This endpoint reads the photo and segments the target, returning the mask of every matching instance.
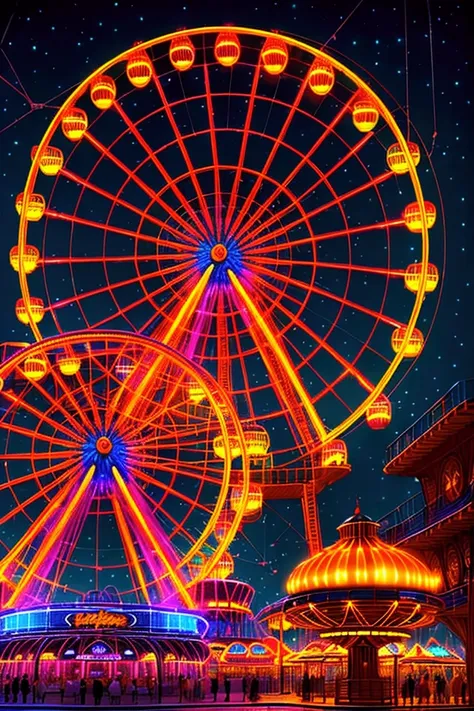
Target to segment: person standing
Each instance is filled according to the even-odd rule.
[[[20,678],[19,676],[15,676],[13,680],[11,689],[12,693],[12,700],[15,704],[18,700],[18,696],[20,692]]]
[[[213,696],[214,703],[215,702],[217,701],[217,696],[219,688],[217,675],[212,677],[211,682],[211,693]]]
[[[27,674],[24,674],[21,680],[20,687],[20,689],[22,696],[23,703],[26,704],[27,703],[27,699],[30,692],[30,686]]]
[[[85,705],[87,690],[87,684],[85,678],[81,678],[80,682],[79,691],[80,703],[81,705]]]
[[[403,702],[403,706],[405,706],[408,695],[408,677],[406,676],[402,684],[401,690],[401,694]]]
[[[102,697],[103,697],[104,689],[101,679],[94,679],[93,684],[92,693],[93,691],[94,705],[101,705]]]
[[[224,686],[225,696],[224,701],[226,702],[230,702],[231,684],[231,683],[230,679],[228,675],[224,675]]]
[[[3,687],[4,703],[7,704],[9,703],[11,691],[11,679],[9,674],[7,674],[5,680]]]
[[[248,689],[248,678],[246,674],[244,674],[242,678],[242,693],[243,695],[242,700],[244,703],[247,699]]]
[[[60,691],[60,701],[62,705],[64,701],[65,692],[66,688],[66,680],[64,676],[61,676],[60,681],[59,687]]]
[[[406,680],[407,684],[407,695],[410,701],[411,706],[413,706],[414,702],[415,688],[415,680],[412,675],[413,674],[409,673]]]
[[[135,677],[132,681],[132,704],[137,704],[138,702],[138,681]]]

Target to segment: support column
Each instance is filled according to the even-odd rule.
[[[314,555],[322,549],[322,542],[317,501],[316,486],[314,481],[310,481],[304,485],[303,494],[303,513],[306,537],[310,556]]]

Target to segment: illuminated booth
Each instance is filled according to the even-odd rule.
[[[267,635],[263,627],[252,614],[251,605],[255,592],[249,584],[235,580],[225,579],[205,579],[195,586],[196,605],[208,623],[209,627],[206,637],[211,651],[211,671],[229,675],[234,678],[239,678],[247,674],[258,674],[261,681],[261,690],[272,691],[276,686],[279,658],[279,645],[276,639]],[[290,651],[285,646],[285,653]]]
[[[43,678],[51,690],[61,678],[69,681],[98,677],[105,681],[119,677],[126,691],[132,679],[140,679],[142,684],[148,679],[155,680],[155,692],[159,697],[166,692],[166,678],[171,674],[187,673],[200,674],[209,656],[208,646],[202,639],[209,626],[201,616],[192,612],[145,605],[105,602],[101,593],[102,601],[93,601],[94,594],[86,596],[86,601],[74,604],[57,603],[33,606],[23,610],[4,610],[0,612],[0,659],[3,675],[15,676],[27,673],[30,679]]]

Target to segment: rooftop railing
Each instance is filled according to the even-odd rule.
[[[411,536],[427,528],[448,518],[467,506],[473,501],[474,489],[474,483],[470,483],[464,494],[452,502],[446,495],[440,495],[433,503],[425,504],[424,498],[421,492],[411,497],[378,521],[380,525],[380,535],[388,544],[395,545]]]
[[[458,382],[427,411],[386,448],[386,465],[396,457],[450,412],[462,404],[470,401],[474,401],[474,379],[469,379]]]

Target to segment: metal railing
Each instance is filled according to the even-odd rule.
[[[474,491],[474,481],[467,488],[463,495],[451,502],[445,494],[441,495],[433,502],[426,504],[422,493],[420,492],[408,499],[379,520],[381,537],[389,544],[395,545],[414,534],[446,519],[466,507],[473,501]]]
[[[454,609],[463,605],[467,604],[468,596],[468,587],[467,582],[459,586],[439,595],[444,602],[446,611]]]
[[[427,411],[387,447],[385,461],[387,465],[390,462],[444,417],[451,411],[462,404],[474,399],[474,379],[469,379],[458,382]]]
[[[335,703],[339,704],[343,703],[356,704],[360,703],[364,704],[369,701],[373,703],[388,704],[392,703],[392,681],[390,677],[383,677],[375,679],[336,679],[336,684]]]

